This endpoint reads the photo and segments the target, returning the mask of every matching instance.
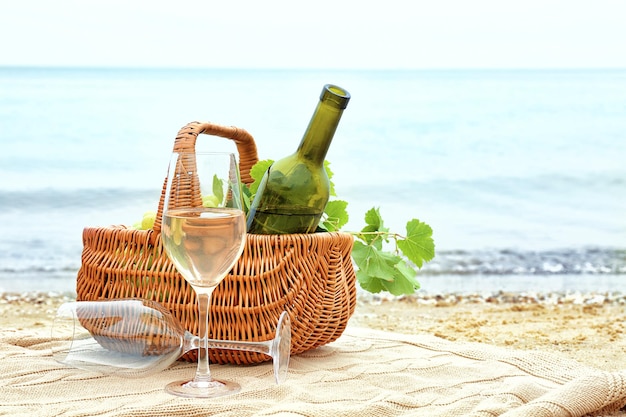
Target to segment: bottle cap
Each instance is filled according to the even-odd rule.
[[[319,99],[322,101],[330,101],[336,104],[337,107],[342,110],[346,108],[349,101],[351,97],[349,93],[344,89],[338,86],[330,84],[326,84],[323,89]]]

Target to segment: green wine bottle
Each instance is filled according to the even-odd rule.
[[[350,94],[345,90],[337,86],[328,84],[324,86],[317,106],[298,148],[294,154],[276,161],[269,167],[261,181],[249,211],[247,221],[248,233],[259,234],[283,234],[315,232],[329,198],[329,180],[324,167],[324,161],[342,114],[350,99]]]

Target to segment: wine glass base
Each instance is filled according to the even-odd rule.
[[[277,333],[272,343],[273,360],[274,374],[276,383],[281,384],[287,377],[288,367],[290,358],[291,340],[291,327],[290,318],[287,312],[282,312],[277,327]]]
[[[166,392],[178,396],[190,398],[212,398],[234,394],[239,392],[241,389],[240,385],[235,382],[211,379],[213,380],[205,381],[185,380],[172,382],[165,387]]]

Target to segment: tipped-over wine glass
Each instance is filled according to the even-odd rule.
[[[79,301],[64,303],[58,308],[52,327],[52,356],[60,363],[81,369],[126,377],[144,377],[165,369],[186,352],[203,347],[201,339],[187,331],[175,317],[160,304],[154,301],[135,299],[119,299],[100,301]],[[206,347],[211,348],[249,351],[262,353],[272,357],[274,376],[277,384],[282,383],[287,375],[291,341],[290,319],[287,312],[283,312],[279,318],[276,329],[276,334],[273,340],[256,342],[246,341],[226,341],[211,339],[206,339]]]

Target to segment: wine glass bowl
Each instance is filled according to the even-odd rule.
[[[183,277],[197,291],[197,287],[215,288],[232,268],[242,253],[245,242],[245,216],[241,194],[241,187],[238,170],[234,154],[228,153],[175,153],[170,162],[163,212],[163,221],[161,235],[167,255]]]
[[[76,368],[125,377],[144,377],[162,370],[174,362],[182,353],[184,346],[185,331],[178,321],[158,303],[146,300],[124,299],[125,300],[81,301],[64,303],[58,308],[53,322],[51,336],[52,356],[58,362]]]
[[[230,208],[211,208],[201,207],[193,209],[171,209],[164,215],[162,231],[166,252],[183,277],[198,291],[197,287],[205,287],[214,288],[222,281],[242,253],[245,236],[245,223],[243,211]]]

